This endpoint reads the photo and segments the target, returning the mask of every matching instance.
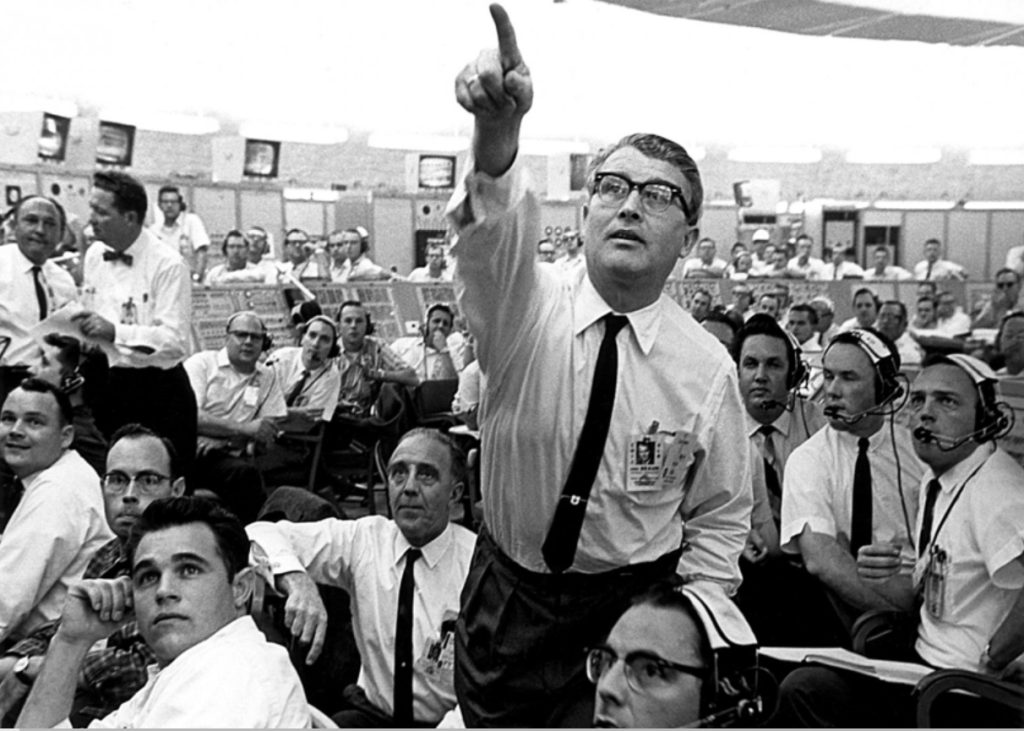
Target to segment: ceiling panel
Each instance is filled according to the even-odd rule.
[[[1005,23],[967,17],[955,18],[905,14],[817,0],[599,0],[612,4],[661,15],[809,35],[889,40],[904,40],[955,45],[1024,45],[1024,24]],[[972,15],[969,2],[965,7],[964,16]]]

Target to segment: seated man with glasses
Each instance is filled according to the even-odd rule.
[[[180,496],[185,490],[180,461],[170,441],[141,425],[129,424],[115,432],[106,462],[107,469],[102,481],[106,522],[116,536],[98,549],[87,567],[82,579],[110,579],[128,575],[129,571],[125,548],[131,529],[147,506],[157,498]],[[86,726],[92,719],[104,717],[137,692],[148,680],[146,667],[156,661],[133,621],[110,636],[104,646],[90,651],[79,674],[76,707],[71,719],[76,726]],[[5,714],[15,712],[37,676],[50,642],[60,625],[58,620],[39,627],[0,658],[0,720]]]
[[[533,82],[504,8],[491,6],[499,47],[482,51],[456,78],[456,99],[474,118],[474,143],[465,174],[448,205],[447,217],[455,232],[455,289],[460,309],[476,339],[481,372],[490,384],[483,404],[482,465],[485,524],[479,536],[457,621],[455,689],[467,726],[582,726],[592,721],[594,697],[587,686],[583,649],[604,638],[625,605],[653,582],[679,574],[685,581],[716,581],[732,592],[740,582],[739,559],[749,531],[752,495],[748,453],[735,447],[745,441],[745,419],[734,363],[718,341],[663,292],[676,263],[697,241],[703,191],[694,159],[677,143],[653,134],[631,134],[598,154],[589,169],[583,227],[585,265],[566,275],[535,260],[543,216],[519,147],[521,123],[533,104]]]
[[[756,640],[740,612],[715,585],[705,584],[684,587],[677,581],[660,582],[634,600],[631,606],[621,615],[604,643],[587,651],[586,674],[596,688],[594,725],[598,727],[642,728],[672,728],[721,724],[754,725],[765,711],[756,684]]]
[[[195,464],[195,489],[209,491],[244,523],[254,521],[265,500],[262,481],[252,457],[265,451],[279,436],[278,420],[288,415],[282,382],[273,369],[259,362],[260,355],[272,344],[265,326],[256,312],[244,311],[235,314],[228,320],[226,346],[218,351],[202,351],[191,356],[185,364],[198,407],[198,446]]]

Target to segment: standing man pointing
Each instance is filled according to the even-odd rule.
[[[589,176],[584,232],[586,265],[565,276],[535,262],[534,246],[540,238],[540,205],[517,158],[520,126],[533,101],[532,81],[503,7],[491,5],[500,49],[485,51],[456,78],[456,99],[475,119],[474,143],[465,179],[449,204],[448,216],[457,233],[455,294],[478,340],[481,369],[490,382],[483,440],[484,521],[463,595],[456,640],[456,692],[467,725],[587,726],[593,718],[593,695],[584,670],[584,647],[600,642],[631,599],[655,581],[678,572],[686,581],[711,580],[733,590],[739,581],[738,560],[749,528],[751,497],[748,459],[726,451],[744,439],[743,411],[734,368],[722,346],[662,292],[677,259],[696,241],[703,189],[695,163],[682,147],[656,135],[631,135],[597,157]]]

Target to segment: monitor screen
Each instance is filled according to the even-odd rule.
[[[420,189],[439,189],[454,188],[456,160],[456,156],[430,155],[420,155],[418,180]]]
[[[99,137],[96,156],[97,163],[120,166],[131,166],[133,154],[135,131],[135,126],[105,121],[101,121],[99,125]]]
[[[39,141],[39,159],[60,162],[65,160],[70,123],[70,118],[44,112]]]
[[[246,139],[245,158],[243,172],[246,177],[267,178],[276,178],[278,174],[280,151],[280,141]]]

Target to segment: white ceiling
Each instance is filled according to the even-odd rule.
[[[855,30],[834,25],[835,17],[867,12],[810,0],[566,0],[507,0],[507,6],[535,80],[537,100],[523,131],[530,138],[605,141],[639,129],[656,131],[689,144],[853,146],[859,144],[1024,147],[1019,81],[1024,75],[1024,48],[1015,45],[961,46],[851,38]],[[235,134],[243,120],[342,125],[355,132],[376,130],[467,135],[472,121],[454,102],[453,76],[480,49],[497,43],[485,0],[50,0],[44,4],[5,2],[0,55],[0,110],[10,107],[12,96],[39,95],[74,100],[85,115],[112,109],[209,115],[220,121],[222,134]],[[908,26],[961,28],[954,35],[963,41],[966,21],[908,21]],[[832,24],[836,36],[784,34],[763,27],[809,31]],[[864,31],[900,27],[891,19],[861,26]],[[963,5],[985,4],[995,0],[963,0]]]
[[[1024,46],[1024,3],[1014,0],[801,0],[600,0],[613,4],[665,16],[809,35],[884,40],[900,40],[970,46]]]

